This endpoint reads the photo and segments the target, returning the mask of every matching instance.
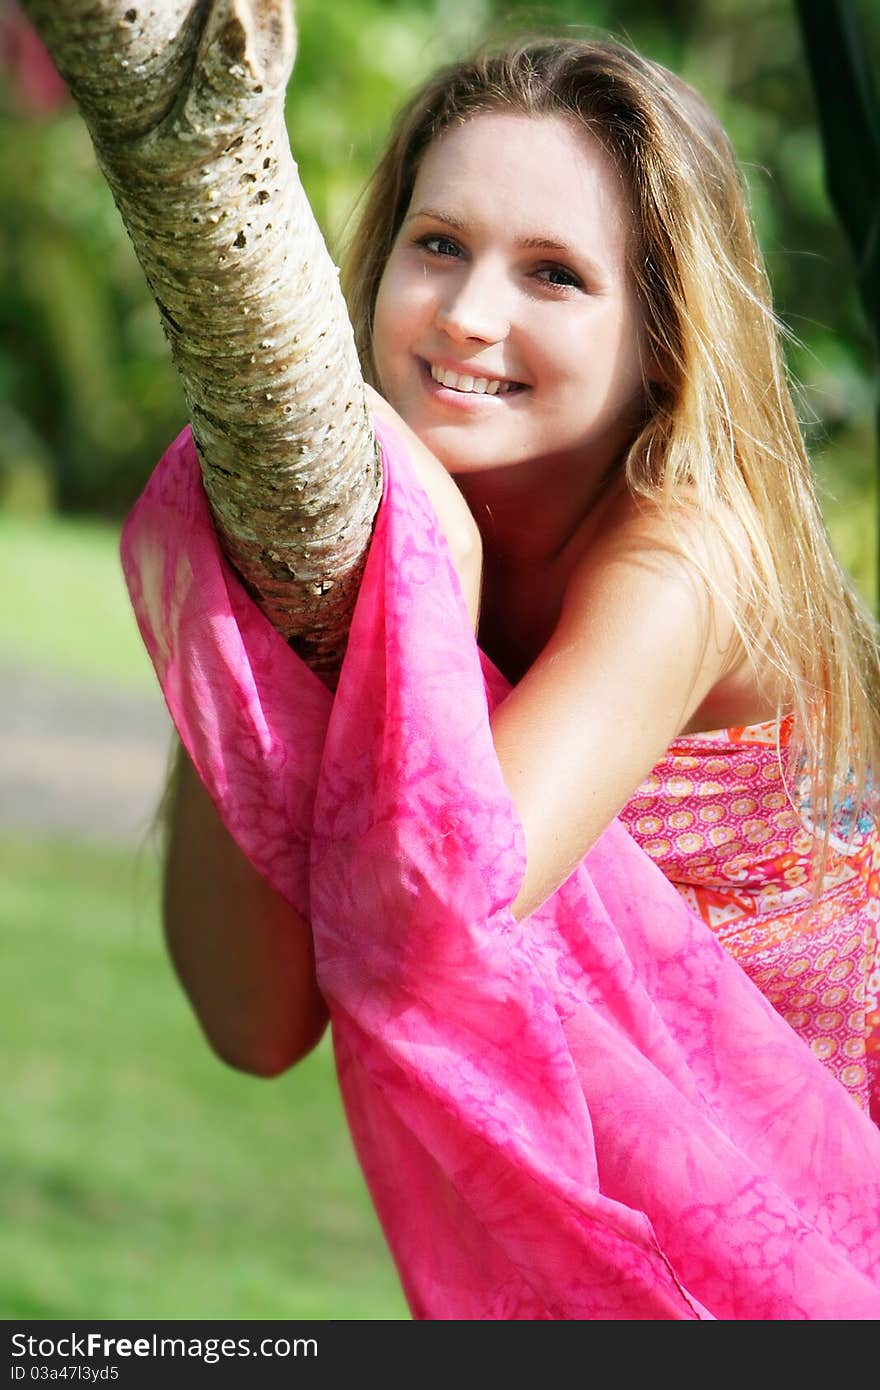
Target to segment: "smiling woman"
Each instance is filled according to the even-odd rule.
[[[220,559],[187,436],[172,446],[127,528],[124,555],[136,609],[188,754],[173,817],[166,889],[166,930],[182,979],[218,1053],[246,1069],[274,1075],[311,1047],[329,1012],[352,1132],[416,1316],[462,1318],[870,1317],[880,1312],[880,1136],[865,1113],[878,1104],[877,921],[880,914],[880,849],[869,770],[878,761],[878,644],[828,546],[782,367],[775,319],[729,142],[699,97],[670,73],[615,43],[544,40],[478,56],[434,78],[399,119],[369,195],[347,269],[350,303],[384,465],[385,490],[335,699],[269,629]]]

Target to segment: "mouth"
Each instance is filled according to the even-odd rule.
[[[460,373],[436,364],[424,363],[431,378],[437,385],[464,395],[481,395],[494,396],[509,395],[527,389],[524,384],[511,380]]]

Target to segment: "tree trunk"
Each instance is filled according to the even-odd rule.
[[[223,546],[248,588],[277,628],[330,684],[338,670],[380,494],[381,478],[353,337],[335,268],[299,182],[284,123],[284,95],[296,48],[291,0],[22,0],[81,110],[96,152],[156,301],[187,402],[207,493]]]

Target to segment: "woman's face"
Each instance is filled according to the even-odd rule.
[[[629,214],[616,170],[596,140],[565,119],[499,112],[483,114],[447,131],[431,145],[423,158],[409,207],[380,283],[374,319],[374,351],[381,389],[389,402],[453,474],[529,463],[602,471],[632,436],[641,416],[643,399],[639,313],[626,262]]]

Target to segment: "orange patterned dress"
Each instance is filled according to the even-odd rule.
[[[777,742],[776,722],[679,737],[620,814],[624,825],[769,1000],[864,1109],[880,1124],[880,950],[877,931],[880,914],[880,830],[869,817],[861,817],[849,844],[833,836],[821,894],[815,902],[809,884],[811,836],[787,793]],[[779,725],[780,747],[790,742],[790,719]]]

